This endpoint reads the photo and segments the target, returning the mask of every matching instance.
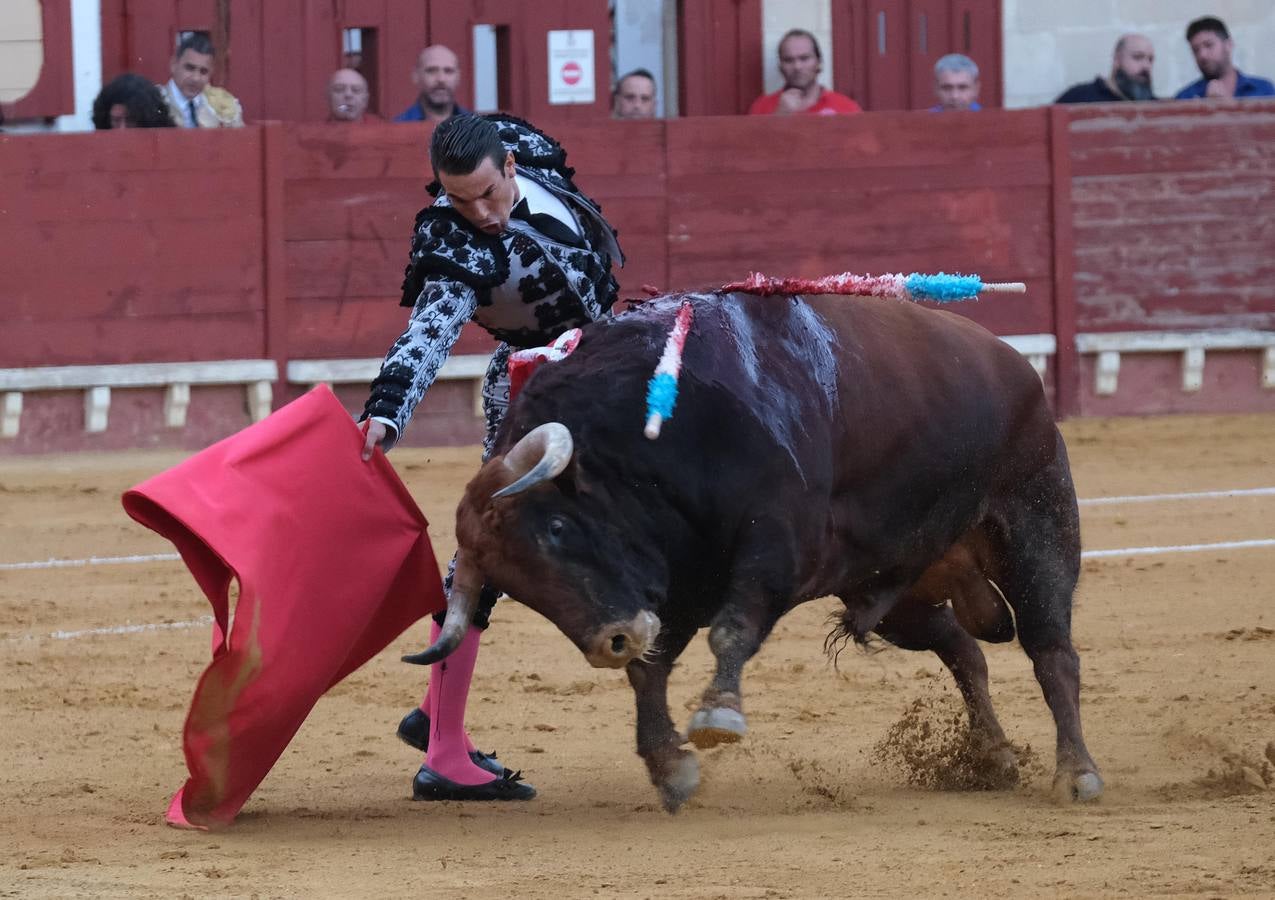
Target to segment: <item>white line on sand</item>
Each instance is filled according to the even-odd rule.
[[[176,561],[181,558],[178,554],[159,554],[111,557],[91,557],[83,559],[50,559],[41,561],[6,563],[0,563],[0,571],[11,570],[30,570],[88,566],[95,565],[109,565]]]
[[[194,620],[175,622],[136,624],[128,624],[71,631],[63,630],[40,634],[30,634],[7,638],[12,642],[47,639],[60,640],[68,640],[101,635],[125,635],[172,630],[180,630],[210,625],[213,620],[211,616],[206,615]]]
[[[1082,558],[1086,559],[1125,556],[1134,556],[1151,555],[1258,548],[1275,546],[1275,539],[1257,539],[1203,544],[1156,546],[1082,551]]]
[[[1080,506],[1110,505],[1132,503],[1167,502],[1182,500],[1226,499],[1239,497],[1260,496],[1275,496],[1275,487],[1263,487],[1260,488],[1196,492],[1117,496],[1080,499],[1078,502]]]
[[[1093,559],[1275,547],[1275,539],[1247,540],[1200,544],[1153,546],[1093,550],[1082,551],[1082,559]],[[192,628],[210,624],[213,620],[209,615],[194,620],[166,623],[130,624],[74,631],[56,631],[42,635],[27,635],[9,638],[9,641],[41,639],[69,640],[92,636],[131,634]],[[181,556],[170,553],[113,557],[91,557],[83,559],[52,559],[28,562],[0,563],[0,571],[51,569],[58,568],[179,561]],[[1109,504],[1226,498],[1275,495],[1275,487],[1169,494],[1136,495],[1083,499],[1078,502],[1082,505],[1105,505]]]

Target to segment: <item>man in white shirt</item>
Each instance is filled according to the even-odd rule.
[[[179,43],[171,63],[171,79],[161,88],[171,116],[176,126],[187,128],[242,127],[244,123],[241,105],[237,99],[225,89],[209,85],[213,71],[215,50],[207,35],[200,32],[191,32]]]

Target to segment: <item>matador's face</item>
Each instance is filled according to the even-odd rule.
[[[484,158],[476,169],[466,174],[454,174],[439,170],[438,177],[452,206],[458,213],[478,229],[488,234],[500,234],[507,228],[511,213],[519,198],[515,177],[515,165],[512,153],[507,153],[503,166],[498,166],[489,158]]]

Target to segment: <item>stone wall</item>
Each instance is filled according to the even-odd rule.
[[[1110,72],[1113,45],[1122,33],[1137,31],[1149,36],[1157,49],[1152,81],[1158,96],[1170,97],[1199,76],[1184,35],[1187,23],[1201,15],[1214,15],[1226,22],[1235,41],[1235,61],[1241,70],[1265,77],[1275,77],[1275,58],[1268,49],[1275,45],[1275,3],[1270,0],[1212,0],[1203,4],[1196,0],[1069,0],[1065,4],[1041,0],[1004,0],[1003,19],[1005,58],[1005,104],[1008,108],[1048,104],[1068,86]]]

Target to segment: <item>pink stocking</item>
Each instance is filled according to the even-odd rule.
[[[477,627],[471,627],[455,652],[441,662],[432,665],[429,692],[430,737],[425,765],[440,775],[459,784],[472,785],[490,782],[494,777],[491,773],[475,765],[469,757],[469,747],[464,728],[464,714],[482,632]]]
[[[431,715],[431,707],[433,692],[434,679],[431,675],[429,686],[418,707],[427,716]],[[436,642],[441,632],[441,625],[431,618],[430,645]],[[466,732],[464,737],[467,752],[473,753],[476,749]]]

